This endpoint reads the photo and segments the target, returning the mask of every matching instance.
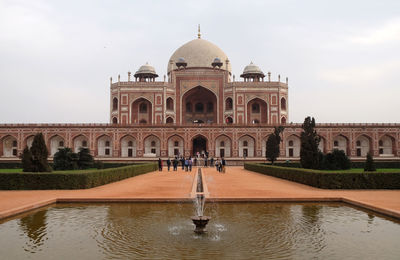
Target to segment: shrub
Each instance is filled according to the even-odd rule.
[[[32,155],[30,149],[27,147],[25,147],[21,156],[22,167],[24,172],[32,172],[34,168],[33,169],[33,164]]]
[[[280,147],[281,137],[280,135],[282,131],[283,133],[284,128],[281,126],[277,127],[274,127],[274,133],[269,136],[266,145],[266,156],[267,160],[271,161],[272,165],[280,154]]]
[[[55,153],[53,161],[53,168],[56,170],[74,170],[78,169],[78,156],[77,154],[72,152],[71,148],[61,148]]]
[[[0,173],[0,190],[39,190],[62,189],[86,189],[118,181],[156,170],[158,165],[154,163],[146,163],[148,164],[132,165],[123,167],[100,170],[72,171],[49,173],[50,172],[40,173]]]
[[[36,172],[51,172],[51,167],[50,167],[47,159],[48,155],[48,151],[43,137],[42,133],[39,133],[34,136],[34,139],[32,143],[32,147],[29,149],[30,153],[30,154],[27,152],[23,154],[22,159],[25,163],[22,165],[29,167],[22,170],[25,172],[29,171]],[[30,164],[29,161],[33,161]],[[28,157],[31,156],[31,158]]]
[[[325,172],[318,170],[313,170],[300,168],[293,168],[273,166],[263,164],[251,163],[245,163],[245,169],[280,178],[308,185],[319,188],[328,189],[400,189],[400,173],[380,173],[376,172],[360,173],[339,173]]]
[[[87,169],[93,167],[94,161],[93,157],[90,153],[90,150],[87,148],[81,148],[79,152],[78,153],[78,165],[80,169]]]
[[[366,160],[365,164],[364,171],[367,171],[371,172],[376,171],[376,169],[375,164],[371,155],[369,154],[371,153],[367,153]]]
[[[344,170],[346,169],[350,169],[351,164],[349,159],[346,154],[342,150],[334,149],[332,152],[325,155],[321,153],[320,156],[322,159],[319,169],[337,170],[340,169]]]

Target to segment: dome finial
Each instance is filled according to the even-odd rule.
[[[200,23],[198,26],[198,39],[202,38],[201,37],[200,28]]]

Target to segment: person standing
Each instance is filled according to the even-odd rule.
[[[167,165],[168,171],[170,171],[171,161],[169,157],[168,156]]]
[[[187,172],[188,171],[189,163],[189,159],[185,159],[184,163],[185,165],[185,171]]]
[[[193,162],[191,157],[189,157],[188,163],[190,164],[188,166],[190,171],[192,171],[192,168]]]
[[[214,159],[215,158],[211,157],[210,162],[210,167],[214,166]]]
[[[226,167],[226,162],[224,158],[222,156],[221,161],[222,171],[224,174],[226,170],[225,165]]]
[[[218,157],[215,162],[216,170],[219,171],[219,162]]]
[[[178,159],[176,156],[175,159],[173,161],[173,171],[177,171],[178,163]]]
[[[158,163],[159,171],[162,171],[162,165],[163,167],[162,162],[161,158],[159,158]]]
[[[182,156],[180,160],[182,165],[182,170],[184,170],[185,164],[185,158]]]

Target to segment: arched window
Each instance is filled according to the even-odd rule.
[[[105,141],[105,146],[108,147],[110,146],[110,141]]]
[[[293,146],[293,141],[291,139],[288,143],[289,146]]]
[[[129,147],[133,146],[133,141],[128,141],[128,145]]]
[[[287,118],[283,117],[281,119],[281,124],[286,124],[286,119]]]
[[[174,147],[179,146],[179,141],[174,141],[174,146],[176,146]]]
[[[233,108],[233,102],[231,98],[227,98],[226,100],[225,107],[226,110],[232,110]]]
[[[286,111],[286,100],[287,99],[283,98],[281,100],[281,109],[282,111]]]
[[[334,145],[335,147],[339,146],[339,142],[338,141],[334,141]]]
[[[15,140],[13,140],[12,145],[13,147],[17,147],[17,141]]]
[[[113,106],[113,111],[117,110],[118,108],[118,100],[115,96],[113,99],[113,104],[112,108]]]
[[[156,142],[155,141],[151,141],[151,147],[155,147],[156,146]]]
[[[383,146],[383,141],[381,140],[379,140],[379,146]]]
[[[88,141],[84,140],[82,142],[82,147],[87,147],[87,142]]]
[[[118,122],[117,118],[115,117],[113,117],[112,122],[113,124],[117,124]]]
[[[248,146],[248,142],[247,141],[243,141],[243,146],[246,147]]]
[[[147,113],[147,104],[145,103],[141,103],[139,107],[139,112],[142,113]]]
[[[170,117],[169,116],[166,120],[167,125],[168,124],[172,124],[173,123],[173,119]]]
[[[233,121],[232,117],[227,117],[226,120],[227,125],[228,124],[232,124],[233,122]]]
[[[224,147],[225,146],[225,142],[223,141],[221,141],[220,144],[221,147]]]
[[[361,141],[357,140],[359,141],[356,141],[356,146],[361,146]]]
[[[59,141],[59,147],[64,147],[64,141]]]
[[[208,113],[213,112],[213,103],[212,102],[208,102],[207,105],[207,111]]]
[[[201,103],[196,103],[195,106],[195,112],[199,113],[203,113],[204,109],[204,105]]]
[[[189,102],[187,102],[186,105],[186,112],[192,112],[192,104]]]
[[[173,100],[170,96],[168,99],[167,97],[166,108],[168,110],[174,110],[174,107]]]
[[[252,113],[260,113],[260,105],[257,103],[253,103],[252,106]]]

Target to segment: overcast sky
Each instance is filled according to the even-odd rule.
[[[282,78],[289,77],[289,121],[302,122],[307,115],[314,116],[319,123],[326,122],[400,122],[400,1],[349,1],[288,1],[170,1],[38,1],[0,1],[0,123],[100,123],[109,121],[109,76],[115,79],[121,73],[121,80],[127,80],[127,71],[135,72],[139,67],[147,62],[154,66],[161,81],[166,71],[168,61],[173,52],[185,43],[197,37],[197,25],[201,24],[202,38],[211,41],[222,49],[228,56],[237,81],[244,67],[252,61],[266,73],[270,70],[274,81],[280,73]]]

